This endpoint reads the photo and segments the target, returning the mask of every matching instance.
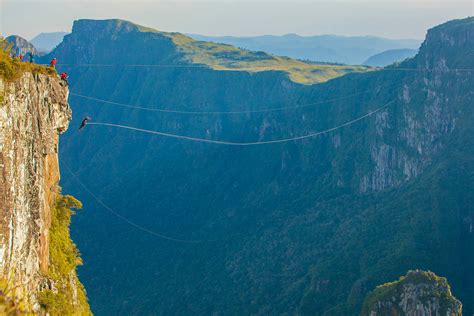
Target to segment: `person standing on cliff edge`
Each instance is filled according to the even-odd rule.
[[[60,75],[61,80],[65,83],[66,86],[68,86],[68,74],[66,72],[62,72]]]
[[[52,68],[56,68],[55,67],[57,63],[57,59],[55,58],[53,58],[50,63],[50,65]]]

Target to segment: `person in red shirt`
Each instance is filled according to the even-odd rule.
[[[61,80],[65,82],[66,86],[68,86],[68,74],[66,72],[62,72],[60,75]]]
[[[23,55],[20,53],[19,57],[20,61],[21,62],[23,58]]]
[[[57,59],[55,58],[53,58],[50,63],[50,66],[54,68],[55,68],[55,67],[57,63]]]

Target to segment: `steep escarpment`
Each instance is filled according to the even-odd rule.
[[[394,282],[384,284],[379,286],[366,297],[361,316],[381,316],[385,315],[402,316],[433,316],[437,315],[448,316],[462,316],[462,303],[456,299],[451,292],[450,286],[446,278],[438,277],[434,273],[416,270],[417,271],[409,271],[407,275]]]
[[[71,110],[67,101],[68,89],[62,85],[57,75],[51,75],[28,71],[30,67],[15,64],[2,50],[0,86],[0,171],[0,278],[9,296],[21,302],[25,309],[39,313],[52,311],[42,298],[43,292],[48,290],[58,294],[65,288],[83,293],[83,289],[74,273],[77,262],[67,272],[69,276],[68,282],[77,282],[66,286],[64,279],[55,276],[56,264],[52,252],[64,253],[68,244],[68,222],[62,221],[62,227],[52,227],[62,217],[68,216],[69,208],[63,207],[58,212],[59,203],[65,199],[60,194],[59,182],[60,176],[58,165],[58,136],[67,129],[71,118]],[[86,299],[79,301],[76,294],[76,300],[71,299],[68,303],[76,306],[78,311],[88,312],[88,308]],[[64,230],[62,246],[58,246],[58,241],[52,240],[52,236],[58,229]],[[68,203],[69,207],[76,207],[80,205]],[[67,311],[68,306],[64,306],[63,312]],[[2,72],[7,68],[10,72]],[[77,249],[73,255],[77,256]]]
[[[84,185],[115,212],[140,226],[175,240],[164,239],[144,232],[106,211],[71,179],[63,186],[80,198],[92,211],[75,219],[72,232],[89,264],[79,271],[91,296],[91,306],[100,314],[251,314],[354,315],[360,312],[366,294],[377,285],[396,278],[412,268],[435,271],[448,278],[466,313],[473,313],[474,261],[472,223],[474,216],[474,123],[473,99],[474,75],[461,69],[473,68],[467,56],[472,50],[472,18],[433,28],[418,56],[398,66],[362,74],[351,74],[312,86],[297,84],[281,72],[217,71],[208,67],[182,67],[184,51],[176,51],[168,37],[150,32],[122,32],[123,24],[109,21],[81,22],[49,57],[56,56],[71,78],[71,105],[79,118],[89,114],[95,122],[112,123],[180,135],[237,142],[258,142],[297,137],[332,129],[329,133],[292,142],[242,147],[197,143],[90,124],[82,133],[65,133],[66,142],[61,148],[62,159],[77,175]],[[136,63],[171,63],[178,67],[124,67],[127,59]],[[213,111],[244,112],[248,113],[208,114]],[[208,113],[179,114],[172,111]],[[140,107],[123,107],[116,103]]]

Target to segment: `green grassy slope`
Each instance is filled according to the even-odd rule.
[[[353,72],[361,72],[370,71],[371,67],[361,66],[351,66],[310,63],[285,57],[274,56],[263,52],[254,52],[240,49],[230,45],[209,42],[197,41],[181,34],[172,34],[173,41],[178,47],[186,55],[186,59],[194,63],[207,65],[216,70],[227,70],[257,72],[262,71],[282,71],[288,74],[290,79],[297,83],[310,84],[319,83]]]
[[[351,72],[366,72],[374,69],[367,66],[360,66],[325,64],[311,63],[284,57],[275,56],[264,52],[257,52],[241,49],[230,45],[200,41],[195,40],[185,35],[179,33],[161,32],[151,28],[145,27],[121,20],[114,20],[119,27],[125,25],[132,28],[136,28],[139,32],[148,33],[153,33],[168,37],[176,46],[177,50],[183,54],[183,60],[192,64],[208,66],[214,70],[258,72],[267,71],[281,71],[287,74],[292,81],[304,84],[312,84],[324,82]]]
[[[79,252],[76,246],[70,238],[69,229],[71,217],[74,213],[73,209],[78,209],[82,208],[82,204],[72,196],[66,195],[60,195],[57,199],[56,204],[51,210],[51,224],[49,238],[49,242],[50,264],[47,276],[55,286],[55,290],[45,289],[39,293],[38,299],[43,311],[52,315],[92,315],[88,302],[85,290],[78,278],[76,274],[76,269],[82,262]]]

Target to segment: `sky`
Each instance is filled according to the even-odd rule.
[[[279,35],[293,33],[307,36],[311,35],[332,34],[352,36],[357,35],[371,35],[392,38],[408,38],[423,39],[428,28],[452,19],[474,16],[474,0],[303,0],[232,0],[169,0],[165,1],[151,0],[126,1],[112,0],[93,1],[89,0],[0,0],[0,35],[5,36],[15,34],[29,39],[42,32],[71,31],[72,21],[83,18],[103,19],[112,18],[121,18],[143,25],[166,31],[220,36],[224,35],[249,36],[268,34]]]

